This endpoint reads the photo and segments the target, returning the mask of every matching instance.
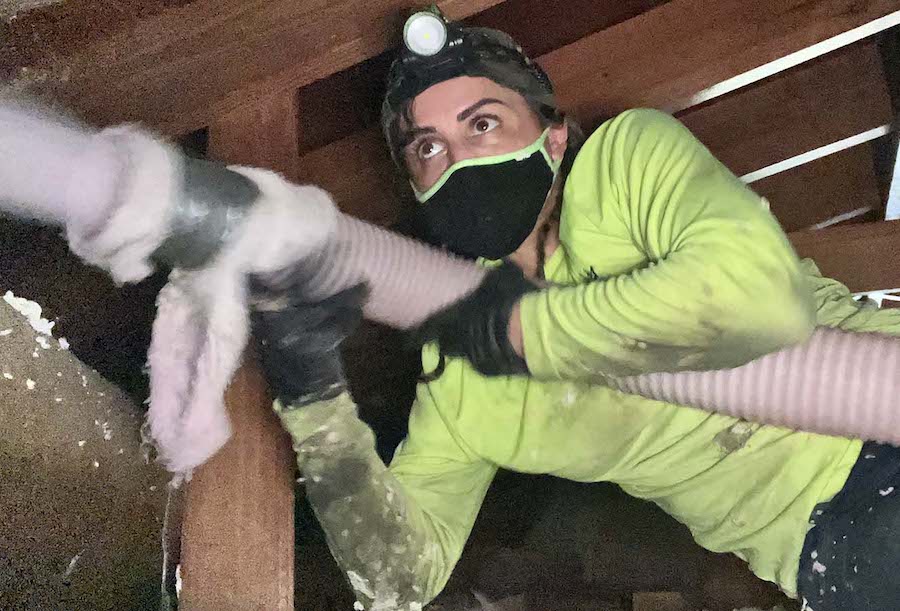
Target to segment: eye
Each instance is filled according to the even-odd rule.
[[[498,119],[488,116],[476,117],[472,122],[472,129],[475,134],[483,134],[492,131],[501,124]]]
[[[444,152],[445,147],[442,143],[432,140],[425,140],[417,146],[417,155],[422,159],[427,160],[435,157]]]

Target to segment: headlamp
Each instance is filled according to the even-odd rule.
[[[406,48],[415,55],[426,57],[433,57],[442,51],[448,43],[449,35],[447,24],[441,16],[429,11],[421,11],[412,15],[407,21],[404,28],[403,38]]]

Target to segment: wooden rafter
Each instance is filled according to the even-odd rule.
[[[900,288],[900,268],[896,265],[900,257],[900,221],[885,221],[881,222],[835,227],[818,231],[797,232],[790,234],[791,241],[800,256],[814,259],[823,274],[844,283],[852,292],[860,292]]]
[[[198,469],[188,486],[183,527],[182,564],[184,583],[181,599],[183,607],[192,611],[227,611],[232,610],[289,611],[294,608],[294,458],[289,439],[271,408],[271,400],[260,372],[251,357],[234,377],[225,399],[234,434],[221,451]],[[296,95],[288,93],[262,100],[253,108],[222,116],[210,126],[210,156],[224,161],[268,167],[285,172],[296,167]]]
[[[396,43],[405,13],[423,4],[415,0],[214,0],[196,0],[137,20],[125,29],[89,42],[65,55],[53,58],[36,73],[41,81],[34,86],[81,113],[87,119],[100,125],[139,120],[169,134],[179,134],[207,125],[213,117],[220,116],[253,99],[295,89],[374,56]],[[446,0],[437,3],[453,19],[463,18],[494,5],[502,0]]]
[[[863,3],[852,0],[781,0],[777,2],[762,0],[674,0],[660,7],[549,54],[539,60],[557,85],[563,106],[585,121],[592,121],[603,115],[642,105],[677,111],[691,106],[704,90],[764,65],[890,15],[900,14],[900,4],[895,0],[873,0]]]

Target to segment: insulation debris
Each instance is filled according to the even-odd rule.
[[[82,556],[84,549],[71,559],[66,569],[63,574],[63,579],[68,579],[72,574],[78,562]]]
[[[23,298],[16,297],[11,291],[7,291],[4,296],[3,300],[24,316],[35,331],[40,335],[52,337],[52,329],[55,323],[49,321],[42,317],[42,310],[41,306],[34,302]]]

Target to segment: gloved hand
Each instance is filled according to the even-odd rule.
[[[268,382],[286,410],[333,398],[346,391],[346,381],[339,346],[355,329],[362,319],[362,310],[368,291],[364,283],[354,286],[323,300],[306,301],[301,284],[284,289],[273,289],[254,280],[251,284],[253,311],[251,315],[252,329],[258,341],[261,363]]]
[[[437,341],[442,355],[466,357],[476,370],[487,376],[527,374],[528,370],[525,360],[515,352],[508,338],[508,326],[513,308],[523,295],[541,288],[526,278],[518,267],[510,263],[506,263],[488,272],[480,286],[470,295],[426,320],[414,333],[415,338],[422,343]]]

